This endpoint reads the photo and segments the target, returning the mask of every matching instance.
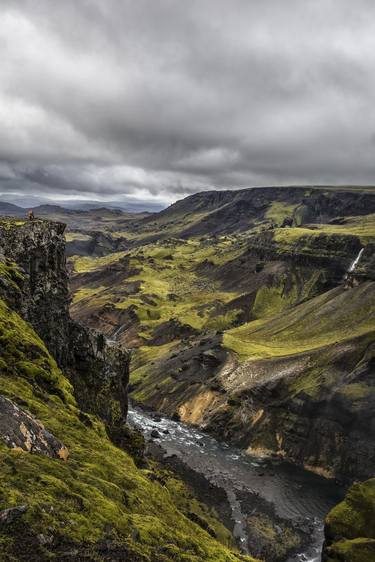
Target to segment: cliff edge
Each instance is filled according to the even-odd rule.
[[[129,376],[129,354],[123,346],[108,342],[101,334],[86,328],[72,319],[69,314],[69,295],[65,253],[64,224],[47,220],[22,221],[18,219],[2,218],[0,222],[0,262],[3,271],[8,270],[8,276],[3,275],[0,285],[0,296],[19,313],[22,318],[31,324],[61,368],[65,370],[73,384],[75,396],[84,410],[97,414],[111,427],[125,422],[127,413],[127,388]],[[12,270],[13,279],[8,280]]]

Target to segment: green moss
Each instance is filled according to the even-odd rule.
[[[370,393],[375,393],[375,388],[369,386],[364,383],[352,383],[354,384],[349,384],[342,387],[339,392],[348,398],[352,400],[360,400],[368,397]]]
[[[126,255],[126,252],[118,252],[116,253],[112,253],[102,257],[90,257],[86,256],[80,257],[75,257],[71,258],[71,262],[72,262],[74,266],[74,270],[78,273],[82,273],[92,271],[98,268],[114,263]]]
[[[375,540],[363,538],[359,538],[352,540],[342,540],[335,543],[329,550],[327,562],[375,562]]]
[[[188,324],[197,329],[222,329],[232,326],[238,312],[229,312],[220,316],[213,313],[218,305],[222,305],[237,297],[241,293],[220,291],[220,283],[202,279],[196,268],[205,260],[209,260],[218,265],[230,260],[239,252],[238,243],[228,237],[222,237],[208,245],[196,238],[188,241],[171,239],[132,250],[127,254],[131,267],[140,272],[126,279],[127,283],[140,282],[140,289],[128,296],[121,296],[121,287],[84,287],[75,294],[73,302],[73,311],[87,305],[92,309],[101,307],[107,303],[114,303],[119,310],[133,307],[141,323],[140,331],[146,336],[150,336],[156,327],[171,318],[178,318],[181,323]],[[102,258],[73,258],[75,270],[79,272],[98,270],[122,258],[125,253],[118,253]],[[152,304],[147,303],[151,298]],[[146,303],[143,297],[147,297]]]
[[[26,378],[38,386],[43,391],[47,390],[52,394],[60,396],[64,402],[73,404],[71,384],[65,378],[61,377],[59,369],[42,342],[36,335],[32,328],[15,313],[10,310],[2,300],[0,300],[0,358],[4,366],[4,372],[10,376]]]
[[[272,559],[282,560],[286,559],[288,552],[301,546],[301,539],[297,533],[293,531],[291,527],[286,525],[280,521],[278,525],[269,515],[257,513],[246,518],[249,531],[249,536],[251,544],[262,544],[265,552],[272,553]]]
[[[278,314],[288,307],[289,307],[296,302],[298,297],[297,292],[296,285],[292,285],[292,290],[288,291],[286,289],[286,278],[280,280],[279,285],[272,287],[262,287],[257,292],[255,301],[252,310],[253,313],[256,318],[264,318]]]
[[[349,490],[343,502],[339,504],[327,515],[326,522],[327,548],[326,547],[327,562],[375,562],[375,477],[365,482],[354,484]]]
[[[92,239],[93,238],[89,235],[79,232],[66,232],[65,235],[66,242],[79,241],[88,241]]]
[[[8,284],[9,284],[12,289],[18,293],[20,289],[19,285],[21,284],[24,279],[24,277],[19,270],[16,264],[11,262],[7,263],[0,261],[0,277]]]
[[[198,502],[189,491],[184,483],[166,471],[162,471],[162,481],[170,493],[174,503],[187,517],[194,519],[213,536],[217,537],[221,543],[230,546],[233,544],[233,538],[227,529],[217,520],[217,513],[212,509]]]
[[[344,224],[321,224],[317,225],[320,231],[330,234],[351,235],[358,236],[361,240],[363,244],[371,243],[375,242],[375,214],[370,214],[368,215],[345,218]]]
[[[238,309],[233,309],[224,314],[216,316],[208,320],[205,327],[211,330],[216,330],[223,331],[232,327],[236,322],[238,317],[242,311]]]
[[[339,288],[334,289],[298,305],[293,308],[273,317],[254,321],[228,331],[224,335],[224,345],[237,353],[242,360],[249,358],[267,358],[287,356],[314,350],[372,332],[374,328],[373,323],[373,315],[375,311],[375,304],[374,283],[367,282],[349,291]]]
[[[245,559],[214,539],[209,533],[185,516],[176,504],[176,497],[188,502],[186,492],[173,483],[169,489],[159,482],[151,480],[147,471],[137,469],[131,457],[124,451],[117,448],[109,441],[103,424],[92,415],[90,426],[81,422],[70,384],[61,372],[32,328],[0,300],[0,358],[1,362],[0,393],[22,404],[68,447],[70,454],[68,461],[62,462],[47,457],[20,452],[0,444],[0,504],[4,508],[25,503],[30,507],[21,520],[31,534],[48,533],[79,545],[93,545],[109,533],[111,537],[143,560],[180,561],[184,560],[233,562]],[[0,556],[11,558],[11,554],[23,540],[15,528],[10,528],[8,533],[3,534],[0,543]],[[170,544],[170,551],[161,552],[162,545]],[[228,535],[217,535],[227,542]],[[26,532],[23,526],[18,532]]]
[[[320,235],[320,231],[316,229],[312,229],[304,227],[298,227],[293,228],[278,228],[274,230],[274,241],[281,247],[288,247],[298,241],[303,237],[316,237]]]
[[[375,539],[375,478],[362,483],[354,484],[349,490],[344,501],[339,504],[331,511],[327,517],[326,522],[328,526],[330,535],[334,537],[336,536],[351,540],[360,537]]]
[[[293,213],[296,206],[283,202],[274,201],[271,205],[266,214],[266,218],[272,221],[276,225],[280,226],[286,218],[290,218],[293,217]]]
[[[0,217],[0,228],[5,229],[3,230],[9,231],[15,228],[18,228],[23,226],[29,222],[29,221],[25,220],[6,217]]]
[[[96,302],[96,297],[100,295],[101,291],[106,289],[103,287],[96,287],[94,288],[82,288],[75,292],[72,301],[73,305],[81,301],[85,300],[89,300],[91,304]]]

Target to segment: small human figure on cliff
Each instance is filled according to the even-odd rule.
[[[33,211],[34,210],[29,210],[28,213],[28,217],[30,221],[34,220],[35,218]]]

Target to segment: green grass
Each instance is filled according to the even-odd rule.
[[[132,361],[131,378],[131,383],[137,383],[146,378],[149,372],[150,363],[155,362],[169,355],[175,345],[174,341],[166,344],[155,346],[141,346],[137,351]]]
[[[328,515],[326,519],[326,524],[329,536],[333,539],[333,544],[330,544],[328,562],[373,562],[375,559],[375,477],[365,482],[354,484],[348,492],[343,502],[334,507]]]
[[[172,318],[178,318],[180,322],[187,324],[196,329],[222,329],[230,326],[235,320],[237,315],[236,311],[213,317],[211,315],[218,303],[224,304],[241,294],[236,292],[228,292],[220,290],[219,284],[208,280],[203,280],[196,270],[197,266],[206,259],[219,266],[242,252],[241,245],[229,237],[221,237],[218,241],[210,242],[194,239],[187,241],[172,239],[129,251],[130,266],[137,269],[139,273],[126,279],[127,283],[141,281],[140,291],[119,300],[116,296],[116,287],[86,287],[78,290],[74,297],[73,304],[80,306],[80,302],[101,305],[114,302],[117,309],[122,309],[134,305],[140,322],[142,333],[147,336],[160,324]],[[75,272],[95,271],[121,259],[125,254],[123,252],[100,258],[73,258]],[[146,304],[143,299],[144,294],[150,297],[154,304]]]
[[[277,228],[274,232],[274,240],[282,246],[287,246],[292,245],[299,241],[301,237],[316,237],[323,234],[328,235],[357,236],[364,245],[375,242],[375,213],[363,216],[346,217],[343,224],[322,224],[306,225],[302,227],[284,228]],[[278,224],[281,222],[274,221]]]
[[[91,240],[91,236],[90,235],[79,232],[66,232],[65,235],[66,242],[79,241],[87,241]]]
[[[62,536],[67,540],[79,544],[93,544],[109,533],[135,555],[142,556],[144,561],[210,561],[235,562],[243,558],[215,540],[205,531],[186,517],[176,504],[188,501],[190,497],[183,485],[171,481],[169,487],[149,479],[149,471],[137,469],[131,457],[110,442],[101,421],[90,415],[91,426],[84,425],[80,420],[71,385],[48,353],[44,345],[29,325],[0,300],[0,393],[19,403],[44,423],[45,427],[68,446],[70,454],[68,461],[62,462],[44,456],[25,453],[0,445],[0,503],[3,508],[26,503],[29,508],[23,519],[33,534],[45,533]],[[206,517],[209,525],[214,526],[222,540],[227,544],[230,540],[227,531],[191,498],[190,508],[197,509],[201,517]],[[0,555],[6,560],[14,541],[19,545],[21,538],[11,532],[7,539],[0,542]],[[161,545],[170,545],[161,555]]]
[[[299,241],[303,237],[317,237],[323,232],[315,228],[301,227],[288,227],[286,228],[276,228],[274,231],[274,240],[281,248],[290,246],[294,244]]]
[[[327,517],[326,521],[329,527],[331,532],[338,536],[344,537],[347,539],[353,539],[359,537],[365,537],[375,539],[375,477],[363,483],[355,484],[351,487],[343,502],[334,507]]]
[[[286,278],[283,283],[282,280],[279,285],[274,287],[261,287],[257,292],[252,311],[256,318],[265,318],[280,313],[286,308],[297,302],[298,297],[296,284],[292,284],[292,289],[288,292],[285,291],[285,286]]]
[[[363,244],[374,243],[375,241],[375,214],[368,214],[370,215],[350,217],[345,219],[345,224],[339,225],[331,225],[327,224],[323,225],[317,225],[320,231],[329,234],[353,235],[359,237]]]
[[[4,283],[10,286],[10,288],[18,293],[20,289],[19,285],[24,279],[24,275],[19,270],[16,264],[12,262],[5,263],[0,260],[0,277]]]
[[[76,256],[70,259],[74,266],[74,270],[78,273],[83,273],[93,271],[98,268],[107,266],[117,261],[126,255],[126,252],[118,252],[116,253],[112,253],[102,257]]]
[[[296,205],[286,204],[288,203],[282,202],[274,201],[269,208],[266,213],[266,218],[271,221],[275,224],[280,226],[286,218],[292,218]]]
[[[94,288],[82,288],[76,291],[73,296],[72,303],[75,304],[83,300],[90,300],[90,302],[93,302],[94,298],[107,288],[103,287],[96,287]]]
[[[325,346],[354,338],[374,330],[375,297],[374,283],[368,282],[348,291],[341,288],[336,288],[271,318],[263,318],[232,329],[226,332],[224,336],[224,345],[237,353],[242,360],[250,358],[258,359],[263,358],[281,357],[314,350]]]

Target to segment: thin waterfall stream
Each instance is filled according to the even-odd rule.
[[[349,268],[348,272],[351,273],[355,271],[358,265],[362,255],[364,251],[364,248],[362,248],[359,252],[358,254],[351,264]]]

